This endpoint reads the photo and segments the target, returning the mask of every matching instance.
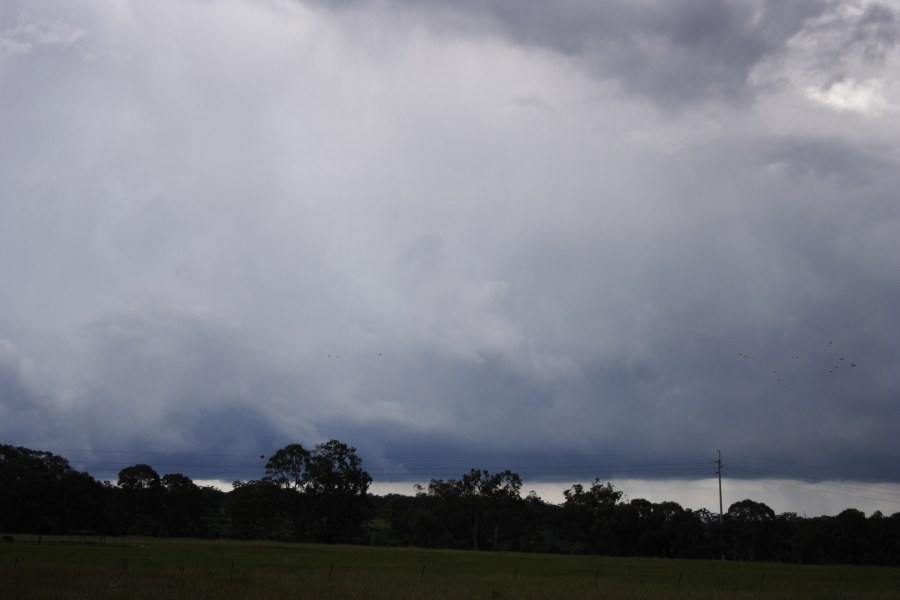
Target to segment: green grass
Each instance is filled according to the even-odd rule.
[[[660,598],[798,598],[821,599],[856,598],[900,598],[900,569],[844,566],[827,567],[777,564],[500,553],[245,542],[130,538],[126,547],[52,543],[20,542],[0,544],[0,594],[4,598],[182,598],[186,599],[371,598]]]

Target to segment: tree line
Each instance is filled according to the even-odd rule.
[[[900,565],[900,512],[886,517],[878,511],[869,516],[850,508],[835,516],[805,517],[792,513],[777,514],[765,504],[748,499],[732,504],[722,517],[705,509],[689,510],[674,502],[625,501],[623,492],[597,478],[588,485],[575,484],[565,491],[562,504],[546,503],[533,492],[524,495],[522,478],[512,471],[492,472],[475,468],[455,479],[432,479],[427,486],[417,486],[415,495],[369,495],[371,480],[354,448],[334,439],[308,449],[297,443],[286,446],[269,457],[261,479],[235,482],[231,492],[198,485],[181,473],[158,474],[149,464],[136,464],[120,470],[116,483],[98,481],[88,474],[73,469],[66,459],[53,453],[0,444],[0,531],[7,533],[63,534],[75,531],[119,535],[249,539],[513,551],[797,562]]]

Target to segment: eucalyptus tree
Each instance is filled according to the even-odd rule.
[[[459,540],[463,531],[474,551],[488,541],[493,549],[499,548],[501,531],[521,517],[522,502],[521,493],[522,481],[519,475],[509,470],[495,473],[480,469],[472,469],[457,480],[432,479],[424,495],[436,499],[436,510],[444,523],[445,533]]]
[[[337,440],[330,440],[316,445],[312,450],[308,450],[298,443],[288,445],[275,452],[266,464],[264,480],[272,483],[288,493],[296,538],[312,541],[353,541],[361,538],[367,494],[372,478],[364,468],[355,448]]]
[[[137,464],[126,467],[119,471],[117,483],[119,488],[125,514],[125,529],[127,533],[135,534],[154,535],[161,533],[162,511],[162,502],[165,490],[162,485],[160,476],[152,467],[146,464]]]

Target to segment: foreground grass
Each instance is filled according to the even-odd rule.
[[[0,593],[5,598],[112,598],[145,599],[167,598],[300,599],[373,598],[561,598],[711,598],[720,599],[758,598],[798,598],[821,599],[856,598],[900,598],[900,569],[871,567],[828,567],[770,564],[500,553],[244,542],[150,539],[131,538],[125,547],[19,542],[0,545]]]

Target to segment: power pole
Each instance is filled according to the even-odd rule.
[[[719,504],[720,526],[723,522],[723,513],[722,490],[722,469],[723,467],[721,457],[721,451],[717,449],[717,459],[716,459],[718,483],[719,500]]]
[[[725,561],[724,543],[724,539],[723,535],[724,529],[723,504],[722,499],[722,472],[723,466],[721,456],[721,450],[717,450],[717,458],[715,462],[717,466],[718,487],[719,495],[719,518],[720,522],[719,535],[720,547],[722,552],[721,555],[721,559]]]

